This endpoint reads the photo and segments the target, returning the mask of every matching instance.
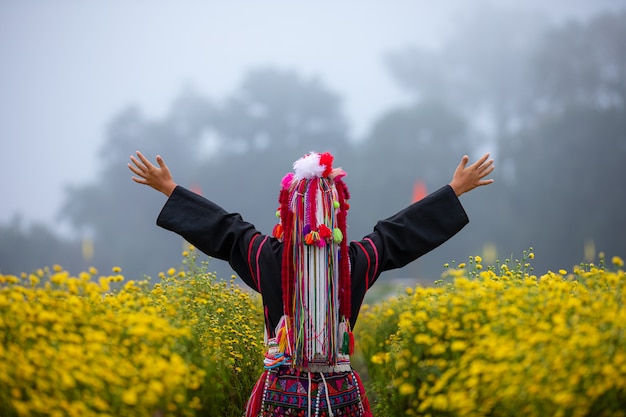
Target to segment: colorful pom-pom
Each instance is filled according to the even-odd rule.
[[[283,228],[282,224],[276,224],[273,229],[272,235],[276,238],[280,239],[283,235]]]
[[[338,244],[342,242],[343,240],[343,234],[339,228],[334,228],[333,231],[333,240]]]
[[[305,243],[308,245],[312,245],[317,243],[318,241],[319,243],[319,233],[314,231],[312,231],[305,236]]]
[[[331,173],[332,169],[332,163],[334,159],[333,155],[327,152],[320,154],[320,158],[319,161],[320,165],[325,166],[325,168],[322,174],[323,177],[326,177]]]
[[[277,218],[280,218],[281,215],[280,210],[281,209],[277,210],[275,214]]]
[[[331,230],[325,225],[324,224],[320,224],[318,228],[319,234],[321,239],[327,239],[331,238],[333,234]]]
[[[341,206],[340,205],[339,201],[335,201],[337,200],[333,201],[333,206],[336,210],[337,209]]]
[[[316,177],[320,178],[325,170],[325,166],[320,165],[320,154],[312,152],[294,162],[293,166],[294,170],[294,175],[293,180],[298,181],[302,179],[310,179]]]
[[[287,173],[283,178],[281,181],[281,187],[284,189],[289,189],[289,188],[291,185],[294,175],[294,173]]]

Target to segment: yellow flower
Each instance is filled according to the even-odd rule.
[[[176,269],[172,267],[173,268],[168,269],[167,271],[167,275],[171,277],[175,275],[176,273]]]
[[[386,353],[380,352],[378,353],[377,353],[371,357],[371,361],[372,363],[378,365],[382,365],[384,362],[385,358],[385,354]]]
[[[194,396],[190,402],[189,405],[190,408],[195,409],[200,409],[201,407],[201,403],[200,399],[196,396]]]
[[[32,286],[36,286],[40,281],[39,277],[37,275],[33,274],[32,274],[30,276],[29,274],[29,279]]]
[[[440,343],[436,343],[430,348],[430,352],[434,355],[441,355],[446,352],[446,347],[444,344]]]
[[[404,395],[404,396],[413,394],[415,392],[415,388],[412,384],[408,383],[405,382],[399,386],[398,390],[400,394],[400,395]]]
[[[426,325],[428,329],[432,331],[435,335],[439,335],[443,334],[443,332],[446,326],[446,323],[441,320],[433,319],[429,321],[428,321]]]
[[[427,334],[420,333],[416,335],[415,334],[414,341],[417,345],[418,344],[426,345],[427,346],[433,343],[433,338]]]
[[[137,393],[135,390],[131,389],[127,389],[122,395],[122,401],[127,404],[129,405],[133,405],[137,404],[138,398]]]
[[[441,411],[447,410],[448,406],[448,402],[447,398],[443,395],[440,394],[435,396],[432,401],[433,407],[436,410],[443,410]]]
[[[467,347],[467,343],[464,341],[460,340],[456,340],[452,342],[450,347],[452,351],[464,351]]]
[[[112,272],[116,274],[119,274],[121,272],[121,268],[119,266],[115,266],[112,268]]]
[[[60,271],[50,277],[50,281],[56,284],[60,285],[65,284],[68,278],[68,274],[65,272],[60,272]]]
[[[619,268],[623,267],[624,266],[624,262],[620,257],[616,256],[615,255],[612,259],[612,264]]]
[[[105,277],[100,277],[99,282],[100,286],[102,289],[102,290],[106,292],[110,290],[110,286],[109,285],[110,279]]]

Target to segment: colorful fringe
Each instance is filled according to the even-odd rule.
[[[314,178],[308,181],[302,196],[298,195],[294,196],[292,204],[294,215],[294,225],[291,237],[294,242],[291,255],[295,265],[295,274],[292,279],[295,283],[291,309],[293,320],[294,335],[293,362],[298,367],[306,367],[308,362],[322,357],[330,364],[335,363],[339,349],[339,303],[338,278],[339,274],[338,261],[339,249],[337,245],[319,244],[319,225],[335,226],[336,222],[334,203],[337,197],[331,180]]]
[[[339,175],[335,180],[325,176],[292,180],[293,176],[286,175],[283,181],[279,201],[279,212],[280,222],[273,231],[274,237],[283,239],[283,254],[281,272],[281,281],[284,313],[289,319],[289,344],[294,368],[306,368],[309,361],[319,363],[321,359],[330,366],[336,363],[338,354],[346,354],[352,351],[351,335],[349,323],[351,312],[351,285],[348,249],[346,235],[346,221],[349,193]],[[331,172],[332,155],[324,155],[321,165],[325,169],[319,173],[327,175]],[[347,323],[347,331],[340,329],[340,323]],[[313,164],[309,169],[314,171],[318,168]],[[271,336],[272,329],[267,329]]]

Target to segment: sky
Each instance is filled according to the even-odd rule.
[[[56,218],[63,202],[65,186],[89,184],[97,177],[100,166],[98,156],[106,137],[106,126],[119,112],[135,104],[147,118],[158,118],[165,114],[173,99],[186,87],[218,101],[235,90],[249,69],[267,66],[293,70],[307,78],[318,77],[328,89],[343,97],[343,110],[352,128],[351,136],[360,136],[385,109],[407,98],[389,76],[382,59],[386,53],[413,45],[435,48],[442,44],[454,29],[455,21],[465,13],[485,5],[485,1],[463,0],[393,0],[244,1],[190,0],[83,1],[79,0],[0,0],[0,224],[6,224],[18,216],[27,224],[38,221],[62,232]],[[626,0],[499,0],[496,4],[544,11],[557,20],[582,17],[605,9],[624,8]],[[127,169],[125,160],[120,162],[121,169]]]

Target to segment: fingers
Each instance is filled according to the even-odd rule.
[[[493,159],[486,160],[490,157],[488,152],[475,163],[479,175],[478,178],[479,180],[477,184],[478,186],[482,186],[490,184],[494,182],[493,178],[484,180],[483,178],[491,174],[495,168],[494,161]]]
[[[136,153],[139,158],[146,168],[151,168],[149,167],[153,166],[151,162],[139,151],[136,151]]]
[[[493,160],[490,160],[489,162],[482,167],[482,171],[480,173],[480,178],[484,178],[484,177],[489,175],[495,169],[495,165],[493,165]],[[494,181],[492,180],[491,180],[492,182]]]
[[[133,156],[130,156],[130,158],[133,163],[133,164],[128,163],[128,166],[131,171],[138,175],[143,176],[143,173],[145,169],[145,167],[138,162]]]
[[[131,155],[130,158],[134,165],[128,164],[129,168],[138,175],[145,176],[144,174],[152,168],[156,168],[140,151],[136,151],[136,154],[139,159],[138,161],[134,156]],[[156,158],[157,162],[161,168],[167,168],[165,163],[159,154]]]
[[[138,177],[133,176],[131,177],[134,182],[145,185],[149,183],[147,178],[149,174],[150,167],[155,167],[148,160],[140,151],[136,151],[136,154],[139,160],[131,155],[130,159],[132,163],[127,164],[128,168]]]
[[[479,177],[482,178],[487,175],[488,175],[492,172],[494,168],[493,161],[495,160],[491,159],[487,160],[490,154],[488,152],[484,155],[471,166],[479,173]]]
[[[157,155],[156,158],[158,165],[159,163],[160,168],[167,169],[168,169],[167,166],[164,161],[160,155]]]
[[[486,153],[479,159],[474,163],[472,164],[470,168],[472,168],[480,170],[483,166],[483,165],[489,156],[489,153]]]
[[[147,184],[147,182],[146,180],[142,178],[138,178],[134,176],[131,177],[134,182],[145,185]]]
[[[469,166],[466,166],[469,160],[467,155],[463,156],[457,168],[449,185],[453,188],[457,196],[459,196],[477,187],[493,183],[494,179],[482,179],[492,173],[494,169],[493,159],[488,159],[491,154],[487,153]]]
[[[460,163],[459,164],[458,168],[462,170],[463,169],[464,169],[469,161],[469,157],[466,155],[465,154],[462,158]]]

